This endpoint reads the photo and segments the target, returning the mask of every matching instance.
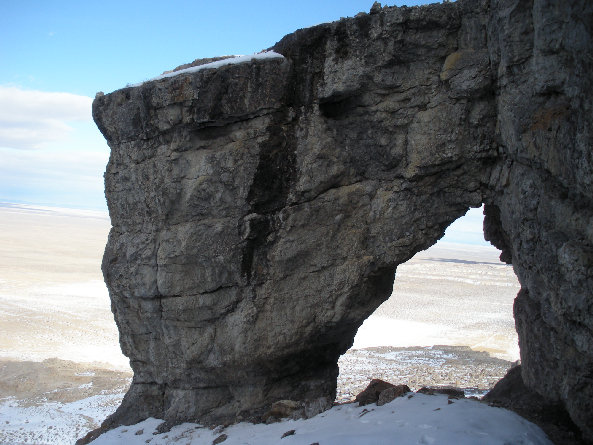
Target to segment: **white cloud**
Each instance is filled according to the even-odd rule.
[[[0,86],[0,201],[22,202],[80,208],[105,208],[102,176],[109,154],[109,150],[102,136],[92,121],[91,112],[92,98],[72,94],[25,90],[11,86]]]
[[[103,174],[109,155],[109,151],[91,151],[71,149],[61,150],[50,148],[46,150],[17,150],[9,148],[0,148],[0,201],[19,202],[77,208],[84,208],[105,209],[105,201],[103,187]]]
[[[11,86],[0,86],[0,147],[6,147],[20,149],[31,149],[42,148],[46,143],[66,140],[72,130],[68,123],[74,121],[90,121],[92,98],[68,93],[25,90]]]

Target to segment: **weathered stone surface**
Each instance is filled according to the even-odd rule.
[[[449,399],[460,399],[465,398],[465,394],[463,390],[459,388],[451,387],[422,387],[416,392],[423,394],[432,395],[439,394],[443,395],[447,395]]]
[[[497,123],[501,160],[492,171],[492,187],[486,210],[485,233],[512,263],[522,287],[513,307],[520,342],[523,381],[550,401],[561,401],[589,440],[593,440],[593,211],[593,103],[590,92],[593,85],[593,60],[590,56],[593,46],[593,3],[584,1],[560,3],[550,1],[516,2],[512,13],[500,6],[495,10],[489,25],[489,34],[499,38],[490,38],[490,55],[497,79]]]
[[[323,397],[316,401],[308,401],[307,403],[291,401],[292,400],[281,400],[273,403],[269,411],[268,411],[262,416],[261,420],[266,423],[272,423],[285,418],[298,419],[312,417],[322,412],[326,409],[326,401]]]
[[[394,399],[402,396],[409,392],[410,392],[410,388],[404,384],[400,384],[384,390],[380,392],[377,402],[377,406],[382,406],[394,400]]]
[[[359,406],[362,406],[377,402],[379,399],[381,393],[389,389],[395,388],[394,384],[378,379],[372,379],[368,386],[360,393],[356,397],[355,401],[359,403]]]
[[[97,96],[92,112],[112,151],[104,180],[113,227],[102,264],[123,346],[136,376],[122,405],[106,424],[131,423],[152,415],[173,422],[197,420],[213,423],[258,418],[280,399],[296,400],[311,406],[310,413],[329,407],[334,399],[338,357],[348,349],[359,326],[390,293],[396,266],[439,240],[447,226],[470,208],[486,203],[485,234],[513,265],[523,288],[515,305],[525,384],[543,395],[563,403],[577,425],[593,439],[593,301],[591,297],[593,253],[592,49],[593,4],[585,0],[554,2],[547,0],[463,0],[419,8],[373,8],[372,13],[295,32],[272,47],[284,57],[186,73]]]

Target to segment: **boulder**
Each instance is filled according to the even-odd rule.
[[[382,391],[379,395],[377,402],[377,406],[381,406],[391,402],[397,398],[402,396],[410,392],[410,388],[407,385],[403,384],[401,385],[397,385],[386,389]]]
[[[395,385],[380,379],[372,379],[367,388],[360,393],[356,396],[355,401],[359,403],[359,407],[373,403],[377,403],[381,394],[386,390],[395,388]]]

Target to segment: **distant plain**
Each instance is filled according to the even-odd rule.
[[[13,441],[32,443],[54,437],[67,441],[96,426],[119,402],[132,376],[127,360],[119,350],[118,335],[100,268],[102,254],[111,224],[106,213],[0,203],[0,380],[0,443]],[[391,378],[414,387],[424,384],[454,384],[483,390],[493,384],[519,356],[511,308],[519,286],[511,266],[498,262],[498,250],[487,247],[439,243],[430,249],[420,253],[397,269],[393,294],[360,328],[352,349],[341,358],[337,399],[347,401],[373,377]]]

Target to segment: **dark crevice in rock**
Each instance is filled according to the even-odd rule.
[[[271,124],[268,131],[269,137],[260,147],[259,161],[247,199],[254,214],[267,214],[278,211],[285,206],[291,186],[296,175],[295,159],[296,145],[296,139],[288,133],[292,130],[285,128],[285,119],[281,118]]]
[[[328,119],[340,119],[338,118],[349,116],[356,107],[360,106],[360,99],[356,96],[341,95],[320,99],[319,107],[321,114]]]
[[[277,115],[268,128],[268,139],[259,146],[258,164],[247,197],[250,208],[248,220],[240,230],[247,239],[242,253],[241,274],[250,283],[253,273],[253,263],[260,249],[264,247],[268,236],[276,227],[277,213],[286,206],[289,192],[297,174],[295,165],[296,149],[296,137],[291,133],[295,130],[288,128],[290,109],[286,113]],[[264,260],[260,257],[260,261]]]

